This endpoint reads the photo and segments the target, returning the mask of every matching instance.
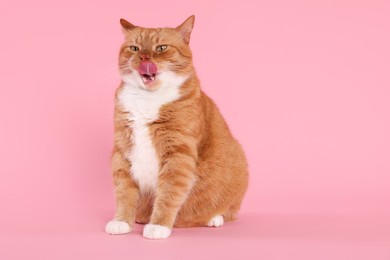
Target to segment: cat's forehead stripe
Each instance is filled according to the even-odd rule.
[[[158,32],[154,32],[155,33],[151,36],[150,40],[154,43],[157,43],[158,41]]]
[[[143,31],[142,31],[136,35],[135,41],[136,43],[141,45],[150,44],[150,43],[153,44],[159,43],[160,39],[162,38],[160,34],[161,30],[155,29],[148,29]]]
[[[142,33],[139,33],[136,39],[136,43],[139,44],[141,44],[143,40],[142,39]]]

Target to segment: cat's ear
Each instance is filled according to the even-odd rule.
[[[179,32],[182,36],[185,43],[189,44],[190,38],[191,33],[194,25],[195,20],[195,16],[193,15],[192,15],[183,22],[182,24],[175,28],[175,29],[179,31]]]
[[[129,30],[131,30],[135,28],[136,26],[132,24],[126,20],[122,18],[120,19],[120,23],[122,27],[122,31],[125,32]]]

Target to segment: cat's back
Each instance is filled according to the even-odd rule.
[[[208,161],[210,165],[215,165],[215,162],[232,169],[239,169],[246,173],[247,169],[247,161],[241,145],[232,134],[225,119],[217,105],[212,98],[209,97],[206,93],[202,92],[201,100],[204,118],[203,134],[199,149],[200,158],[204,161]]]

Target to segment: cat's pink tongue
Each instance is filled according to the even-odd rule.
[[[154,76],[157,73],[157,69],[156,65],[152,62],[141,62],[139,70],[139,73],[142,75]]]

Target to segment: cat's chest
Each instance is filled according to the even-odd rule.
[[[131,162],[131,173],[133,178],[138,184],[141,192],[148,191],[154,191],[157,186],[158,176],[160,161],[155,147],[153,138],[150,133],[149,124],[159,118],[160,110],[162,106],[171,102],[178,98],[178,93],[163,93],[147,92],[132,88],[125,88],[119,93],[118,99],[124,109],[128,114],[129,126],[132,130],[132,145],[127,155],[127,159]]]
[[[147,120],[135,119],[129,127],[133,128],[132,129],[132,146],[130,150],[127,155],[127,159],[131,162],[131,173],[133,178],[138,184],[141,191],[154,191],[157,186],[157,181],[159,169],[159,160],[157,152],[152,138],[150,134]]]

